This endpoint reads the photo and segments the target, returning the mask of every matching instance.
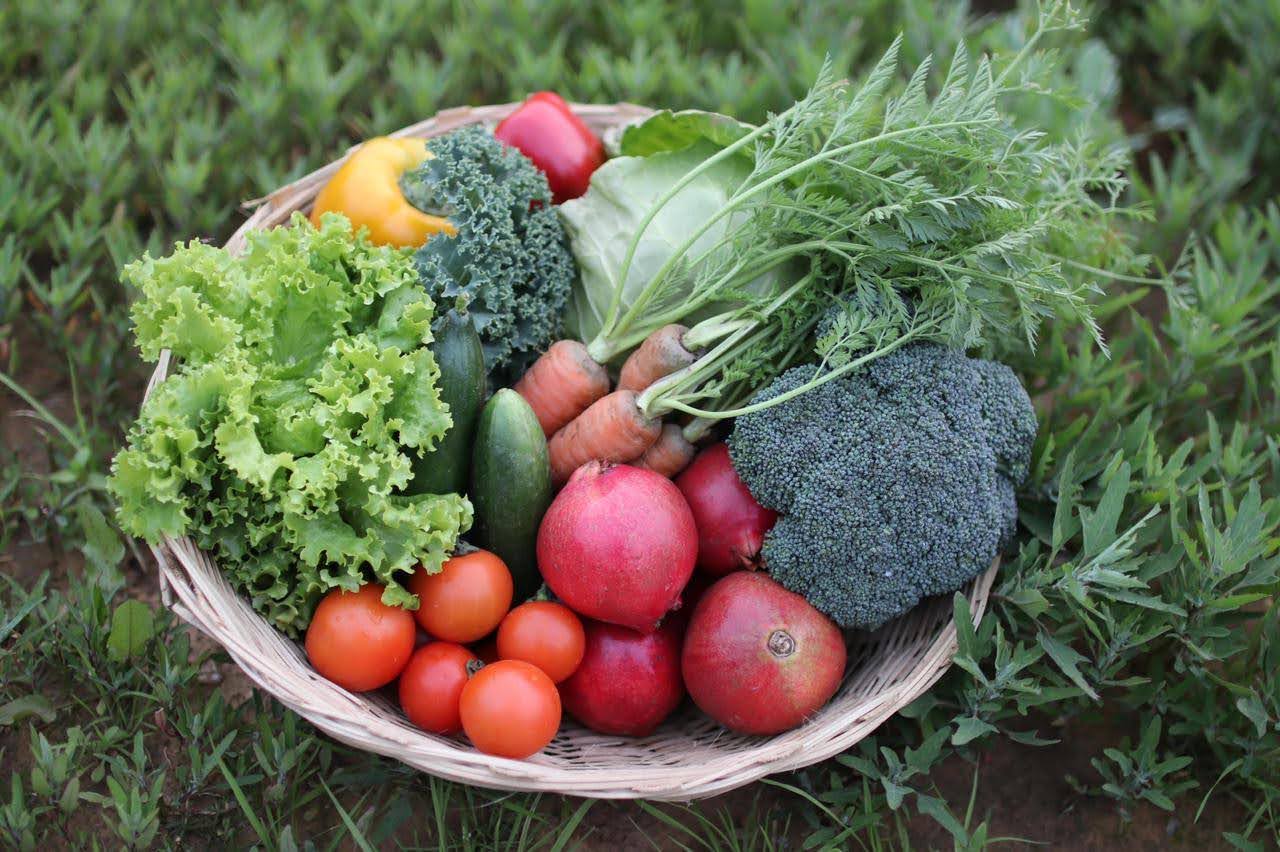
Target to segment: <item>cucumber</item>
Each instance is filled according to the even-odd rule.
[[[486,389],[486,376],[482,344],[471,320],[452,310],[442,318],[431,347],[440,371],[440,397],[449,407],[453,423],[432,453],[414,460],[414,477],[409,489],[411,493],[463,494],[468,484],[472,444]]]
[[[534,594],[542,583],[536,560],[536,537],[542,518],[552,499],[551,475],[546,439],[533,410],[519,394],[508,388],[496,392],[482,410],[473,450],[470,495],[475,513],[475,522],[469,538],[479,546],[496,554],[504,561],[512,573],[517,602]]]

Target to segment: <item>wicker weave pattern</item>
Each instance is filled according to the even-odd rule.
[[[568,719],[546,751],[524,762],[482,755],[464,742],[425,733],[407,722],[393,703],[380,695],[353,695],[313,672],[299,646],[271,628],[231,586],[210,558],[185,537],[151,548],[158,561],[162,599],[185,621],[217,641],[256,684],[333,737],[358,748],[387,755],[435,775],[488,787],[610,798],[692,799],[721,793],[776,772],[803,767],[848,749],[936,682],[950,665],[957,644],[949,600],[931,600],[876,633],[850,635],[847,675],[836,697],[802,727],[771,738],[731,734],[688,706],[650,736],[638,739],[597,735]],[[340,165],[341,159],[252,203],[257,209],[225,245],[234,253],[242,250],[246,232],[282,224],[296,210],[307,210],[320,188]],[[448,110],[392,135],[428,138],[468,124],[497,122],[515,108],[515,104]],[[650,114],[650,109],[630,104],[573,106],[575,110],[597,133],[615,129]],[[975,621],[984,611],[996,570],[996,563],[967,589]],[[167,376],[171,354],[163,352],[147,388],[147,396]]]

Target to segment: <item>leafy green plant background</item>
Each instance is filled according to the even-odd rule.
[[[1036,394],[1043,425],[1032,486],[1024,497],[1022,550],[1002,570],[990,610],[976,630],[961,630],[957,667],[931,692],[846,756],[692,809],[501,794],[449,784],[333,743],[266,696],[230,701],[225,660],[158,607],[150,561],[113,529],[102,478],[149,373],[130,346],[119,266],[146,248],[161,253],[179,237],[225,238],[245,216],[237,205],[329,161],[350,143],[458,104],[496,102],[552,87],[577,100],[705,107],[756,120],[802,93],[826,54],[854,74],[903,30],[909,65],[931,52],[946,57],[961,32],[982,47],[1016,48],[1027,29],[1029,4],[859,0],[853,3],[752,0],[731,16],[716,2],[508,2],[92,3],[18,1],[0,10],[0,584],[0,848],[176,846],[518,848],[681,846],[697,849],[983,847],[1010,833],[1029,840],[1074,836],[1080,845],[1270,847],[1280,829],[1280,556],[1280,400],[1280,207],[1280,5],[1274,0],[1161,0],[1090,4],[1091,33],[1058,40],[1077,107],[1022,103],[1053,134],[1089,129],[1135,150],[1133,202],[1150,212],[1131,229],[1165,286],[1125,281],[1098,298],[1113,354],[1051,332],[1020,370]],[[1052,796],[1028,817],[1028,796]]]

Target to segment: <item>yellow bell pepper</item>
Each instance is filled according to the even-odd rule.
[[[445,218],[424,213],[411,205],[405,198],[399,186],[399,177],[431,156],[422,139],[376,137],[365,142],[347,160],[317,195],[310,220],[318,225],[320,217],[324,212],[338,212],[347,216],[355,229],[367,227],[370,241],[376,244],[409,247],[421,246],[430,237],[438,233],[454,236],[457,230]]]

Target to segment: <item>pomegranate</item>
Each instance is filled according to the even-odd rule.
[[[586,643],[584,657],[572,676],[560,685],[562,703],[567,710],[587,727],[604,734],[642,736],[651,733],[679,704],[685,693],[680,670],[681,619],[668,619],[655,632],[642,634],[624,627],[593,621],[585,621]]]
[[[719,580],[704,594],[690,620],[683,647],[682,668],[685,685],[697,706],[725,727],[745,734],[772,734],[794,728],[824,705],[837,690],[845,670],[846,650],[840,629],[801,597],[760,572],[737,572]]]
[[[698,532],[698,568],[717,577],[742,568],[753,569],[759,567],[759,553],[765,535],[777,520],[777,513],[758,504],[732,467],[727,444],[718,443],[704,449],[674,481],[690,506]]]
[[[661,474],[625,465],[590,462],[577,469],[549,507],[539,529],[536,546],[539,569],[548,586],[561,601],[579,614],[646,633],[653,631],[664,614],[675,607],[696,563],[697,535],[693,517],[679,490]]]

